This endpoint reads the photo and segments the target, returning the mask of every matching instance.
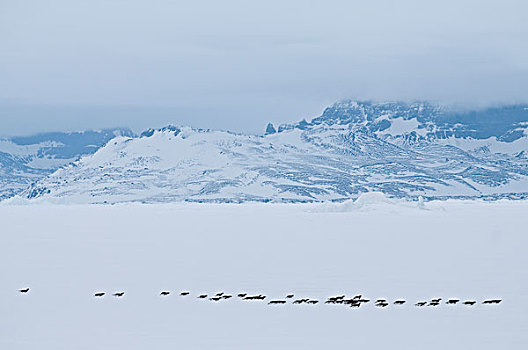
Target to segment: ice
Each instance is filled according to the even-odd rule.
[[[526,217],[528,201],[432,201],[424,204],[428,210],[421,210],[415,202],[388,201],[380,194],[364,194],[357,202],[344,204],[345,211],[326,211],[323,204],[205,204],[29,205],[1,205],[2,241],[0,248],[1,283],[0,296],[0,348],[5,349],[329,349],[528,349],[528,287]],[[244,302],[234,298],[216,303],[196,298],[201,293],[211,294],[223,291],[235,295],[240,292],[268,295],[266,300],[283,298],[288,293],[321,300],[329,296],[362,294],[368,298],[405,299],[407,304],[397,307],[392,304],[382,309],[369,304],[358,309],[335,305],[269,305],[265,302]],[[436,297],[478,300],[474,307],[447,306],[416,308],[412,303]],[[481,305],[485,298],[503,298],[500,305]],[[97,291],[106,291],[108,295],[99,299],[92,297]],[[108,294],[123,290],[126,295],[118,299]],[[158,296],[161,290],[173,291],[167,298]],[[31,287],[29,294],[20,294],[17,289]],[[190,290],[190,296],[178,296],[184,290]]]
[[[318,206],[314,206],[316,211],[327,212],[345,212],[361,210],[376,210],[383,206],[390,206],[395,205],[404,206],[408,205],[408,202],[401,200],[399,201],[391,199],[381,192],[374,191],[361,194],[356,200],[348,200],[339,203],[325,202]]]

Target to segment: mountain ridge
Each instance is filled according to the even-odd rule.
[[[18,136],[0,139],[0,199],[8,198],[25,189],[32,183],[50,174],[61,167],[77,160],[83,155],[93,153],[111,139],[119,135],[132,136],[136,135],[130,129],[124,128],[111,128],[113,129],[91,130],[76,132],[56,132],[42,133],[26,136]]]
[[[355,198],[364,192],[379,191],[393,197],[410,198],[515,198],[524,197],[528,191],[528,163],[525,156],[528,149],[528,113],[524,106],[506,107],[503,127],[494,129],[475,120],[475,114],[469,111],[457,119],[437,105],[357,102],[342,101],[327,108],[321,116],[293,124],[283,124],[276,128],[269,124],[264,135],[251,135],[170,125],[159,129],[150,129],[135,137],[117,137],[93,154],[59,170],[36,183],[20,195],[32,201],[36,198],[79,203],[106,203],[137,202],[152,203],[178,201],[209,202],[243,202],[247,201],[280,202],[340,201]],[[491,118],[498,110],[485,110],[478,112]]]

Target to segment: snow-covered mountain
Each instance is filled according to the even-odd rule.
[[[117,136],[131,137],[135,135],[128,129],[105,129],[107,130],[64,133],[58,132],[41,134],[29,136],[0,139],[0,199],[10,197],[28,187],[31,183],[35,182],[67,164],[77,160],[83,155],[94,153],[109,140]]]
[[[249,135],[171,126],[142,133],[139,137],[119,136],[93,154],[61,169],[32,185],[22,196],[31,199],[40,198],[66,202],[94,203],[192,201],[235,202],[250,201],[276,201],[295,202],[350,199],[368,191],[380,191],[390,196],[401,197],[525,197],[528,193],[528,107],[520,105],[474,111],[456,112],[441,106],[427,103],[381,103],[342,101],[326,109],[321,116],[312,120],[278,126],[268,125],[264,136]]]

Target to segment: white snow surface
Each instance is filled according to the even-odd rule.
[[[519,139],[512,142],[502,142],[497,140],[496,137],[491,137],[487,139],[479,140],[471,138],[459,138],[452,137],[444,139],[438,139],[435,141],[439,144],[455,146],[466,151],[475,151],[485,147],[490,153],[498,153],[514,155],[515,154],[524,151],[528,149],[528,137],[519,138]]]
[[[60,147],[65,145],[61,143],[56,141],[50,141],[42,142],[34,144],[26,145],[20,145],[16,144],[9,140],[4,139],[0,139],[0,152],[5,152],[17,156],[25,157],[29,156],[33,156],[37,154],[37,152],[43,148],[48,147]]]
[[[391,122],[391,126],[382,133],[393,136],[400,135],[414,131],[418,133],[423,136],[427,133],[427,129],[419,129],[418,127],[420,124],[415,117],[407,120],[402,117],[398,118],[394,118]]]
[[[0,349],[120,349],[503,349],[528,349],[528,269],[526,222],[528,201],[452,201],[419,203],[390,200],[379,194],[366,194],[356,201],[338,204],[194,204],[190,203],[94,205],[0,205],[0,219],[3,225],[0,261],[2,282],[0,290]],[[337,305],[267,305],[267,300],[282,298],[288,293],[321,300],[329,296],[363,294],[366,298],[406,299],[408,304],[380,309],[370,303],[358,309]],[[268,295],[265,302],[246,302],[235,298],[217,303],[195,298],[200,293],[212,294],[221,291],[233,294],[243,292]],[[416,308],[412,303],[437,297],[478,300],[478,304],[470,308],[462,305]],[[92,296],[97,291],[112,292],[125,290],[124,298],[108,296],[98,300]],[[502,298],[502,304],[490,306],[480,304],[485,298]],[[158,297],[161,290],[173,291],[167,298]],[[19,294],[17,289],[31,287],[29,294]],[[187,298],[178,295],[183,289],[192,292]]]

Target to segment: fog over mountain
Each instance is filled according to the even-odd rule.
[[[137,132],[152,127],[161,127],[175,122],[199,128],[224,129],[247,133],[259,133],[261,125],[271,120],[276,124],[318,116],[323,107],[343,98],[378,100],[428,100],[474,107],[528,102],[528,25],[526,19],[528,4],[525,0],[479,0],[428,2],[414,0],[330,1],[308,3],[298,0],[283,1],[273,0],[260,3],[235,0],[190,2],[94,0],[84,5],[64,0],[2,1],[0,12],[0,136],[26,135],[46,131],[72,131],[127,126]]]

